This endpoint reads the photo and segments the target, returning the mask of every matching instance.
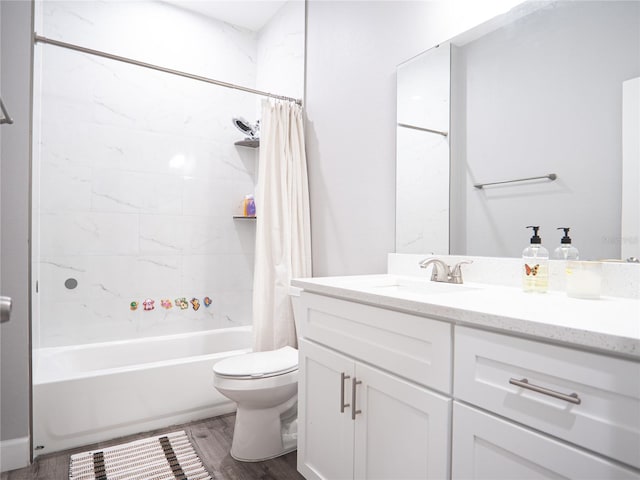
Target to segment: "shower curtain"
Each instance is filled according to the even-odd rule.
[[[262,100],[261,134],[256,198],[257,222],[253,296],[253,321],[254,351],[273,350],[287,345],[296,347],[297,343],[291,303],[288,293],[291,278],[311,276],[311,251],[308,182],[301,106],[292,102]]]

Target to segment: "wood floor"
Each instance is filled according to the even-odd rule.
[[[234,427],[235,415],[231,414],[154,431],[130,436],[38,457],[30,467],[1,473],[0,480],[68,480],[70,455],[97,448],[103,448],[138,439],[178,430],[184,430],[208,471],[215,480],[305,480],[296,470],[296,451],[272,460],[252,463],[235,461],[229,454]]]

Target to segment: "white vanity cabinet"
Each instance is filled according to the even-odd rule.
[[[406,378],[416,374],[423,380],[450,388],[450,380],[440,375],[431,378],[413,364],[445,363],[440,366],[450,373],[451,355],[450,325],[428,319],[326,297],[303,293],[301,298],[304,312],[298,322],[304,337],[300,342],[298,469],[307,479],[437,479],[449,477],[451,399]],[[407,335],[405,329],[418,336]],[[368,344],[370,349],[363,349],[363,344]]]
[[[622,345],[615,336],[603,337],[598,351],[576,348],[565,331],[562,344],[554,343],[554,327],[544,309],[540,307],[540,327],[531,320],[524,326],[539,328],[540,335],[512,335],[508,325],[523,325],[516,314],[498,316],[487,311],[493,305],[477,292],[437,297],[438,304],[394,297],[370,294],[371,286],[356,291],[354,300],[348,300],[349,287],[341,299],[331,295],[326,280],[318,286],[323,294],[302,291],[297,316],[300,339],[298,470],[308,479],[370,479],[406,480],[415,478],[486,479],[564,478],[577,479],[640,479],[640,362],[631,356],[607,355],[604,349],[618,350]],[[633,319],[637,303],[609,300],[588,307],[618,310],[617,322]],[[574,328],[571,335],[587,336],[592,344],[598,333]],[[548,302],[555,310],[565,300],[551,295]],[[572,308],[584,308],[584,304],[573,301]],[[593,321],[584,311],[580,318]]]

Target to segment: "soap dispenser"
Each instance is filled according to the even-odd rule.
[[[540,226],[527,226],[526,228],[533,228],[533,235],[530,240],[530,245],[525,248],[522,255],[523,261],[523,292],[529,292],[546,293],[548,286],[548,263],[549,255],[548,251],[542,244],[541,238],[538,234]]]
[[[578,250],[572,245],[572,241],[569,235],[570,227],[559,227],[556,229],[564,231],[564,235],[561,240],[560,246],[555,249],[554,252],[553,258],[559,260],[578,260],[579,256]]]

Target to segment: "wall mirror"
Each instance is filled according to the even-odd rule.
[[[638,198],[640,150],[638,117],[640,109],[640,1],[551,1],[525,3],[398,66],[396,251],[400,253],[423,253],[518,257],[530,239],[526,225],[540,225],[543,242],[551,251],[559,244],[562,234],[557,227],[571,227],[571,236],[583,259],[640,257],[638,226],[640,219]]]

